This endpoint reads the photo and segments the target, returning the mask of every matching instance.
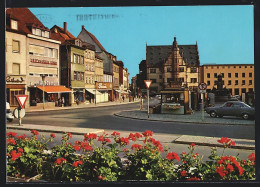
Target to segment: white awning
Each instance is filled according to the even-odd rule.
[[[97,95],[101,95],[103,94],[98,91],[99,90],[92,89],[87,89],[85,90],[94,95],[97,94]]]

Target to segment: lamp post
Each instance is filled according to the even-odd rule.
[[[97,81],[95,81],[95,106],[97,102],[96,101],[97,95],[96,97],[97,91],[96,93],[97,90],[96,85]]]
[[[43,86],[43,111],[45,108],[44,107],[45,101],[44,88],[44,83],[46,75],[44,74],[40,74],[41,78],[42,76]]]

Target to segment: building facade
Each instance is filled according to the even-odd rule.
[[[67,24],[68,23],[64,22],[64,27],[62,28],[56,25],[51,28],[51,32],[52,38],[53,38],[61,42],[60,51],[60,66],[61,68],[60,73],[62,78],[61,79],[61,84],[66,86],[72,89],[73,93],[71,98],[67,98],[66,96],[65,100],[68,100],[72,102],[70,103],[75,103],[84,102],[85,100],[85,63],[84,61],[85,49],[82,45],[82,41],[79,39],[74,37],[67,29]]]
[[[199,82],[199,71],[200,63],[197,43],[194,45],[178,45],[176,38],[175,36],[174,39],[173,44],[168,46],[146,46],[146,56],[147,78],[149,80],[153,80],[150,89],[152,94],[157,94],[161,91],[167,88],[189,88],[190,91],[197,91]]]
[[[6,10],[7,17],[10,21],[10,27],[15,26],[17,33],[23,33],[26,37],[26,43],[23,37],[16,35],[17,39],[15,41],[12,34],[12,47],[12,51],[17,52],[12,56],[13,60],[8,59],[8,61],[18,61],[18,53],[20,58],[19,63],[12,62],[11,69],[10,65],[6,65],[12,70],[12,74],[20,74],[20,81],[22,78],[25,82],[25,91],[21,90],[21,85],[16,87],[16,92],[10,91],[9,97],[20,94],[25,94],[29,96],[27,101],[24,107],[36,106],[40,107],[46,105],[55,105],[56,102],[61,94],[70,94],[72,91],[64,87],[60,87],[59,74],[59,47],[61,42],[51,38],[49,29],[42,24],[28,8],[11,8]],[[9,36],[11,36],[8,32],[8,44],[10,41]],[[13,105],[13,99],[11,99],[11,105]],[[15,21],[11,20],[15,19]]]
[[[201,78],[203,82],[207,84],[207,92],[210,92],[213,88],[214,86],[216,89],[217,78],[219,74],[221,74],[224,87],[229,90],[230,94],[234,96],[235,95],[239,95],[240,97],[242,93],[246,93],[248,92],[252,93],[255,91],[254,87],[255,83],[254,78],[254,64],[210,64],[206,65],[206,64],[201,66]]]
[[[113,64],[113,83],[114,95],[114,99],[117,100],[122,99],[120,98],[121,96],[119,81],[119,66],[115,61]]]

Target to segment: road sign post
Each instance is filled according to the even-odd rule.
[[[206,84],[202,82],[202,83],[199,84],[199,91],[201,94],[201,105],[202,117],[202,121],[204,121],[204,95],[206,92],[207,84]]]
[[[149,89],[151,85],[152,81],[153,80],[144,80],[145,83],[147,88],[147,92],[148,102],[148,107],[147,105],[148,109],[148,113],[147,111],[148,117],[149,119]]]
[[[23,118],[25,114],[25,110],[23,109],[28,98],[28,95],[16,95],[16,97],[15,97],[18,102],[19,106],[17,109],[14,109],[18,111],[16,112],[15,110],[14,113],[15,115],[14,116],[19,119],[19,126],[21,126],[22,122],[22,118]]]

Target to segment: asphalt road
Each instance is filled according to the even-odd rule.
[[[142,120],[137,120],[117,117],[112,114],[124,110],[139,109],[139,103],[130,103],[132,104],[119,105],[102,107],[86,108],[65,110],[53,111],[45,111],[29,113],[22,119],[22,123],[25,124],[46,125],[68,127],[80,127],[104,129],[106,131],[117,131],[138,132],[142,132],[146,130],[150,130],[156,133],[160,133],[172,135],[172,134],[181,135],[210,136],[208,137],[225,137],[243,139],[255,139],[255,126],[233,125],[203,124],[199,124],[167,122],[152,121]],[[10,123],[17,124],[18,120],[16,119]]]

